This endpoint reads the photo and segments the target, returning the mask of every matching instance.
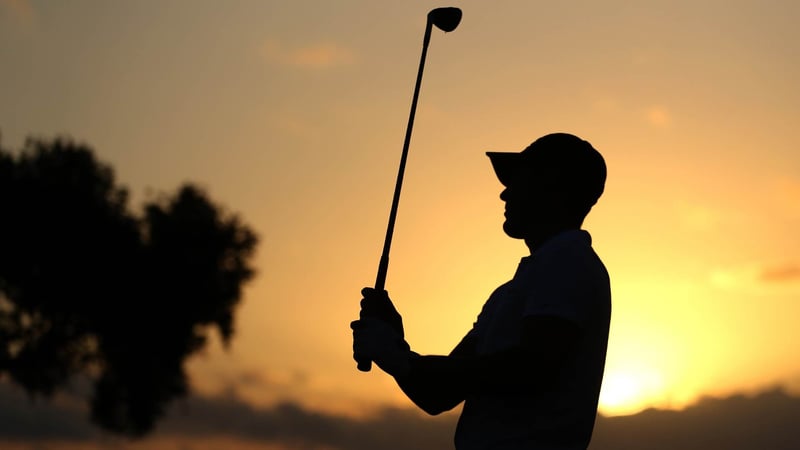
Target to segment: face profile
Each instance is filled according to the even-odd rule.
[[[603,192],[606,175],[606,167],[602,156],[587,142],[573,135],[564,133],[554,133],[539,138],[520,153],[487,152],[499,180],[505,187],[500,196],[505,203],[505,220],[502,228],[511,238],[540,240],[560,230],[579,228],[591,208]]]
[[[552,185],[519,182],[509,184],[501,193],[499,198],[505,202],[503,229],[508,236],[517,239],[523,239],[537,234],[536,229],[553,217],[556,204],[554,192],[547,188],[552,188]]]

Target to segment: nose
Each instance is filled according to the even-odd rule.
[[[500,194],[500,199],[507,202],[509,198],[509,189],[506,187]]]

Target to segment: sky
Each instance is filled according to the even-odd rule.
[[[612,1],[537,2],[504,0],[495,2],[453,1],[465,13],[460,27],[451,33],[434,32],[429,50],[386,285],[403,317],[410,345],[419,353],[446,354],[466,333],[493,289],[510,278],[527,247],[503,234],[501,190],[484,152],[521,150],[539,136],[558,130],[588,139],[606,158],[609,172],[606,191],[584,224],[611,275],[613,298],[611,333],[600,410],[607,416],[633,414],[650,407],[681,411],[709,396],[753,395],[779,385],[790,395],[800,395],[800,238],[800,138],[795,133],[800,115],[800,3],[786,0]],[[216,342],[188,363],[196,396],[233,395],[249,408],[272,408],[283,402],[333,417],[363,417],[378,408],[408,408],[411,404],[383,373],[358,373],[351,358],[350,321],[357,316],[360,289],[374,282],[415,78],[427,10],[445,5],[423,1],[383,2],[148,0],[139,2],[0,0],[0,129],[4,148],[20,148],[27,136],[70,136],[93,147],[97,155],[114,167],[117,180],[131,189],[133,206],[187,182],[197,183],[257,231],[261,240],[254,263],[258,271],[237,312],[235,337],[227,351]]]

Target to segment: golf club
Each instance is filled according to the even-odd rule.
[[[380,291],[384,290],[385,283],[388,270],[389,255],[396,218],[402,184],[418,99],[427,52],[433,25],[445,32],[452,32],[459,24],[463,13],[459,8],[451,7],[435,8],[428,13],[421,56],[411,106],[395,187],[382,254],[379,263],[376,281],[374,286],[375,290]],[[358,369],[365,372],[370,371],[372,363],[369,359],[360,358],[356,356]]]

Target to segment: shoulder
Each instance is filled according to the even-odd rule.
[[[512,295],[512,281],[508,281],[497,287],[492,293],[484,304],[479,315],[479,319],[483,316],[490,315],[497,305],[504,302],[508,297]]]
[[[553,281],[568,281],[573,283],[579,280],[584,281],[586,277],[603,279],[608,276],[604,265],[592,247],[590,234],[583,230],[568,230],[557,235],[550,239],[538,250],[530,258],[527,276]]]
[[[525,315],[550,315],[566,319],[579,324],[585,324],[594,317],[607,315],[603,312],[610,307],[610,284],[608,274],[603,263],[591,247],[591,239],[586,231],[573,230],[556,236],[532,256],[526,272],[522,273],[519,281],[526,300]]]

